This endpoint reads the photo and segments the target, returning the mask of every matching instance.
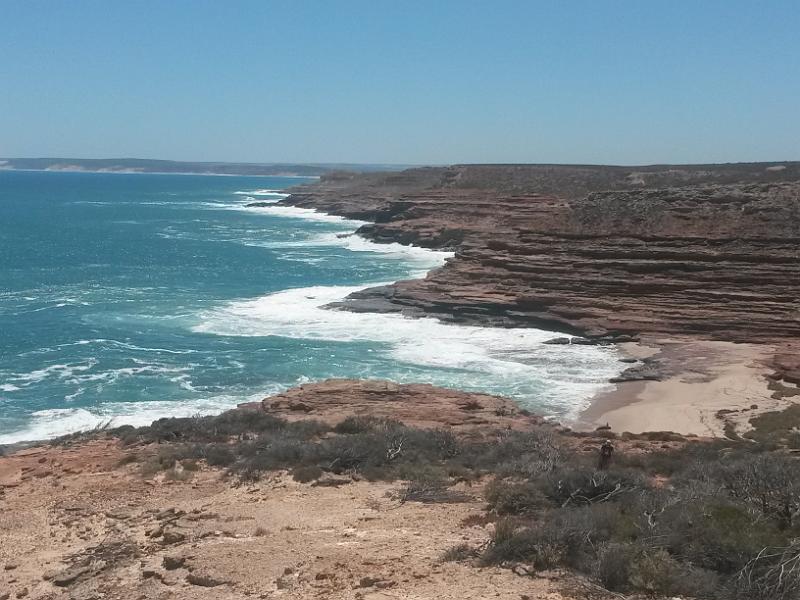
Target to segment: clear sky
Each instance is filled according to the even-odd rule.
[[[140,157],[185,160],[413,163],[500,162],[643,163],[800,160],[800,0],[596,0],[578,1],[446,0],[126,1],[0,0],[0,156]]]

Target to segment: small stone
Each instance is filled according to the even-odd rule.
[[[185,567],[186,557],[166,556],[163,559],[163,567],[168,570],[173,570]]]
[[[162,527],[158,526],[156,526],[146,531],[145,534],[148,537],[157,538],[155,537],[160,537],[164,532]]]
[[[173,517],[178,517],[182,516],[186,514],[186,512],[182,510],[178,510],[173,507],[161,511],[157,513],[155,518],[158,520],[164,520]]]
[[[186,535],[182,533],[175,531],[168,531],[163,534],[163,539],[162,543],[166,545],[169,544],[176,544],[182,542],[186,540]]]
[[[227,583],[226,581],[218,577],[207,572],[198,571],[187,574],[186,581],[191,584],[202,587],[216,587]]]
[[[89,567],[78,567],[76,568],[68,569],[60,572],[52,578],[53,584],[59,587],[65,587],[76,581],[76,580],[90,571]]]
[[[28,588],[26,587],[17,592],[16,595],[17,598],[23,598],[27,596],[29,592]]]
[[[570,339],[565,337],[559,337],[557,338],[553,338],[542,342],[543,344],[554,345],[570,345]]]
[[[106,517],[117,520],[127,520],[131,518],[131,513],[125,509],[121,508],[117,508],[106,512],[105,515]]]

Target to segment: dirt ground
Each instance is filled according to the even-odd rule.
[[[315,598],[346,599],[562,599],[560,580],[519,575],[508,569],[478,567],[440,560],[444,550],[462,542],[478,545],[488,540],[492,525],[464,525],[464,518],[483,513],[479,490],[466,488],[476,500],[455,504],[400,503],[389,496],[400,484],[357,482],[334,485],[300,484],[281,472],[254,484],[237,486],[216,470],[204,467],[185,481],[166,481],[163,473],[151,478],[142,477],[137,463],[123,464],[126,452],[113,441],[95,440],[65,448],[49,447],[31,448],[0,459],[0,599],[32,598],[109,599]]]

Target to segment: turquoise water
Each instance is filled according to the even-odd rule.
[[[51,437],[108,422],[142,424],[162,416],[212,413],[304,382],[333,377],[380,377],[402,382],[418,381],[511,395],[530,408],[556,415],[572,414],[618,370],[617,356],[610,349],[541,345],[553,334],[533,329],[502,330],[444,325],[430,319],[413,320],[394,315],[364,315],[321,309],[323,305],[370,284],[420,276],[443,263],[449,254],[395,245],[375,245],[351,234],[360,223],[293,207],[246,208],[251,200],[278,201],[284,188],[305,181],[297,178],[267,178],[0,171],[0,443]]]

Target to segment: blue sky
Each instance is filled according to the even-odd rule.
[[[800,159],[800,4],[797,0],[591,1],[434,0],[306,1],[74,1],[0,0],[0,156],[142,157],[195,160],[408,163],[537,162],[642,164],[660,162],[716,162]]]

